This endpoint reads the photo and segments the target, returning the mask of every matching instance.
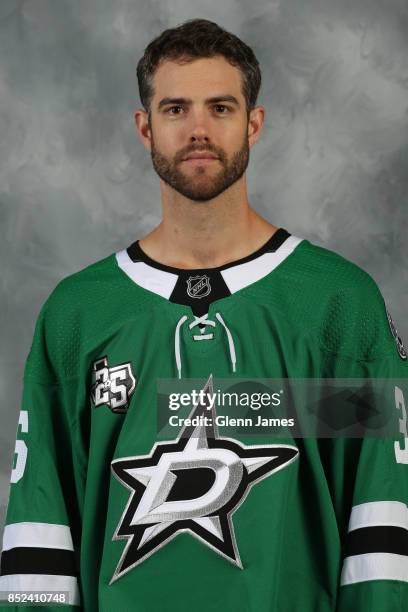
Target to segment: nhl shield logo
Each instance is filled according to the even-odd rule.
[[[210,281],[209,277],[206,275],[198,275],[193,277],[189,277],[187,281],[187,291],[188,295],[192,298],[202,298],[210,294],[211,290]]]

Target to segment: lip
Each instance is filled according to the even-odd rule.
[[[218,159],[216,156],[210,153],[202,152],[197,152],[191,154],[186,157],[183,161],[188,161],[196,159],[199,160],[213,160]]]
[[[184,160],[183,161],[188,163],[192,165],[208,164],[213,162],[218,161],[218,158],[212,157],[194,157],[192,158],[188,158]]]

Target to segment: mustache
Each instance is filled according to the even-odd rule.
[[[179,152],[176,156],[176,162],[179,162],[189,155],[193,153],[198,153],[203,151],[211,153],[218,157],[220,161],[223,161],[225,156],[222,152],[217,150],[210,145],[204,145],[200,147],[190,147],[183,150]]]

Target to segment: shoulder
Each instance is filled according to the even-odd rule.
[[[374,359],[393,350],[393,340],[387,315],[387,310],[383,296],[377,283],[371,275],[354,262],[328,248],[316,245],[304,239],[295,250],[287,266],[282,267],[282,280],[291,285],[291,292],[295,297],[290,299],[295,303],[292,307],[294,315],[315,339],[321,347],[333,354],[346,356],[357,360]],[[290,311],[290,305],[285,305],[286,311]]]
[[[348,315],[357,309],[357,305],[366,310],[376,310],[383,308],[383,300],[380,289],[372,276],[355,263],[330,249],[313,244],[309,240],[303,239],[297,245],[260,287],[259,297],[272,300],[278,309],[280,303],[283,312],[293,312],[293,316],[298,317],[302,314],[302,320],[309,325],[314,325],[331,313],[339,315],[343,311],[347,311]]]
[[[33,362],[37,349],[43,355],[47,353],[55,371],[55,377],[63,379],[78,376],[79,356],[104,337],[151,308],[155,296],[132,282],[117,265],[116,252],[105,257],[62,279],[51,292],[42,307],[38,316],[29,360]]]
[[[47,328],[51,334],[57,334],[60,326],[66,326],[72,324],[76,321],[88,321],[98,315],[98,311],[106,305],[107,299],[111,301],[112,307],[117,288],[119,290],[120,279],[115,268],[114,256],[112,254],[91,264],[78,271],[61,279],[51,292],[43,305],[40,315],[44,318]]]
[[[107,310],[109,311],[111,316],[113,311],[121,305],[124,309],[127,302],[131,299],[133,312],[137,312],[141,308],[146,307],[155,297],[131,280],[118,265],[117,253],[114,252],[103,258],[64,278],[57,284],[48,297],[43,307],[47,315],[51,318],[61,312],[74,313],[83,317],[93,317]]]
[[[320,290],[327,297],[344,292],[352,293],[360,299],[381,299],[381,292],[374,278],[366,271],[358,265],[345,257],[334,251],[322,246],[316,245],[307,240],[302,240],[296,253],[296,265],[299,271],[304,276],[306,283],[308,281]]]

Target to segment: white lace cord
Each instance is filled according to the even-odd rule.
[[[180,339],[180,329],[184,322],[188,319],[187,315],[183,315],[178,321],[175,332],[175,356],[179,380],[181,377],[181,362]],[[227,334],[231,361],[233,372],[236,372],[236,355],[235,348],[231,332],[218,312],[214,314],[223,326]],[[215,327],[215,322],[208,319],[208,313],[200,317],[194,316],[194,321],[188,325],[190,329],[201,323]],[[203,328],[200,336],[196,335],[193,336],[194,340],[213,339],[213,333],[205,334]]]
[[[183,315],[178,322],[176,327],[175,334],[175,356],[178,373],[178,377],[180,380],[181,376],[181,364],[180,341],[180,328],[183,323],[188,319],[187,315]]]
[[[217,311],[216,316],[217,318],[221,323],[224,327],[227,334],[229,344],[230,354],[233,371],[234,372],[236,372],[236,357],[235,348],[232,336],[230,331],[219,313]]]
[[[201,316],[194,315],[195,319],[192,323],[189,324],[189,328],[190,330],[198,324],[202,323],[206,326],[210,325],[215,328],[216,324],[214,321],[208,319],[208,313]],[[200,329],[200,335],[193,335],[193,340],[207,340],[213,338],[213,333],[205,334],[205,329],[204,327]]]

